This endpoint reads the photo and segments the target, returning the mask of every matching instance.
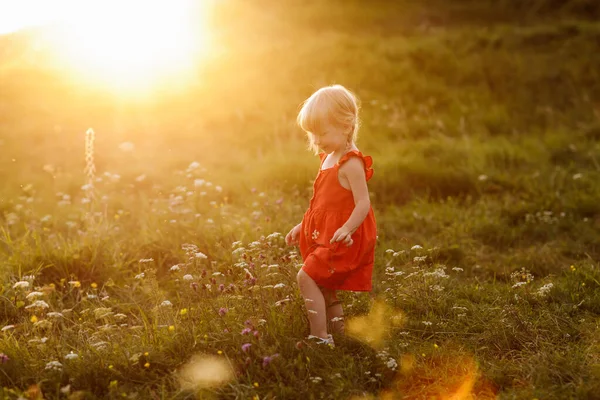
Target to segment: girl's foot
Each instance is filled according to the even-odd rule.
[[[326,345],[330,347],[330,348],[334,348],[335,344],[333,338],[331,334],[329,334],[327,338],[321,338],[317,336],[311,335],[310,334],[307,338],[308,344],[313,343],[319,345]]]

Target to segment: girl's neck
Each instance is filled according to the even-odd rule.
[[[335,151],[331,153],[330,154],[331,157],[335,159],[339,159],[340,158],[345,154],[349,152],[354,150],[358,151],[358,149],[353,141],[349,145],[344,148]]]

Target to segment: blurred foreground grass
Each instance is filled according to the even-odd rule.
[[[214,12],[217,51],[199,67],[196,82],[133,101],[74,84],[64,72],[43,68],[43,53],[22,53],[18,35],[2,39],[9,58],[0,68],[0,181],[1,264],[0,345],[3,395],[54,398],[116,397],[161,398],[322,398],[577,398],[596,399],[600,390],[600,269],[599,145],[600,129],[600,28],[595,1],[482,2],[289,2],[223,2]],[[373,295],[345,294],[346,310],[355,338],[337,338],[337,349],[325,352],[295,345],[308,331],[294,282],[299,254],[283,245],[281,235],[300,219],[308,201],[317,164],[294,121],[300,102],[319,86],[339,82],[354,90],[363,102],[359,147],[375,159],[375,175],[369,186],[380,232]],[[94,188],[84,187],[84,133],[90,126],[96,131]]]

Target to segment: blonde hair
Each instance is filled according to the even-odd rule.
[[[324,125],[328,123],[341,128],[351,128],[348,134],[348,144],[357,139],[359,124],[358,112],[359,108],[357,97],[350,91],[343,86],[338,84],[324,87],[316,91],[304,102],[300,111],[297,117],[297,122],[302,129],[307,132],[309,141],[309,149],[313,151],[317,154],[319,150],[314,139],[314,134],[322,132]]]

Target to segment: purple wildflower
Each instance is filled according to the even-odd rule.
[[[220,316],[224,316],[228,311],[228,309],[224,307],[221,307],[218,312],[218,313]]]
[[[245,335],[250,333],[252,330],[249,328],[245,328],[241,331],[241,335]]]
[[[4,364],[8,362],[10,359],[6,354],[2,353],[0,353],[0,364]]]
[[[272,361],[274,359],[280,355],[277,353],[276,353],[270,356],[265,356],[263,359],[263,364],[262,362],[263,367],[265,367],[269,365]]]
[[[219,291],[222,292],[224,291],[225,287],[225,285],[224,284],[220,284],[219,287]]]
[[[252,344],[250,343],[244,343],[241,347],[242,351],[247,352],[250,348]]]

